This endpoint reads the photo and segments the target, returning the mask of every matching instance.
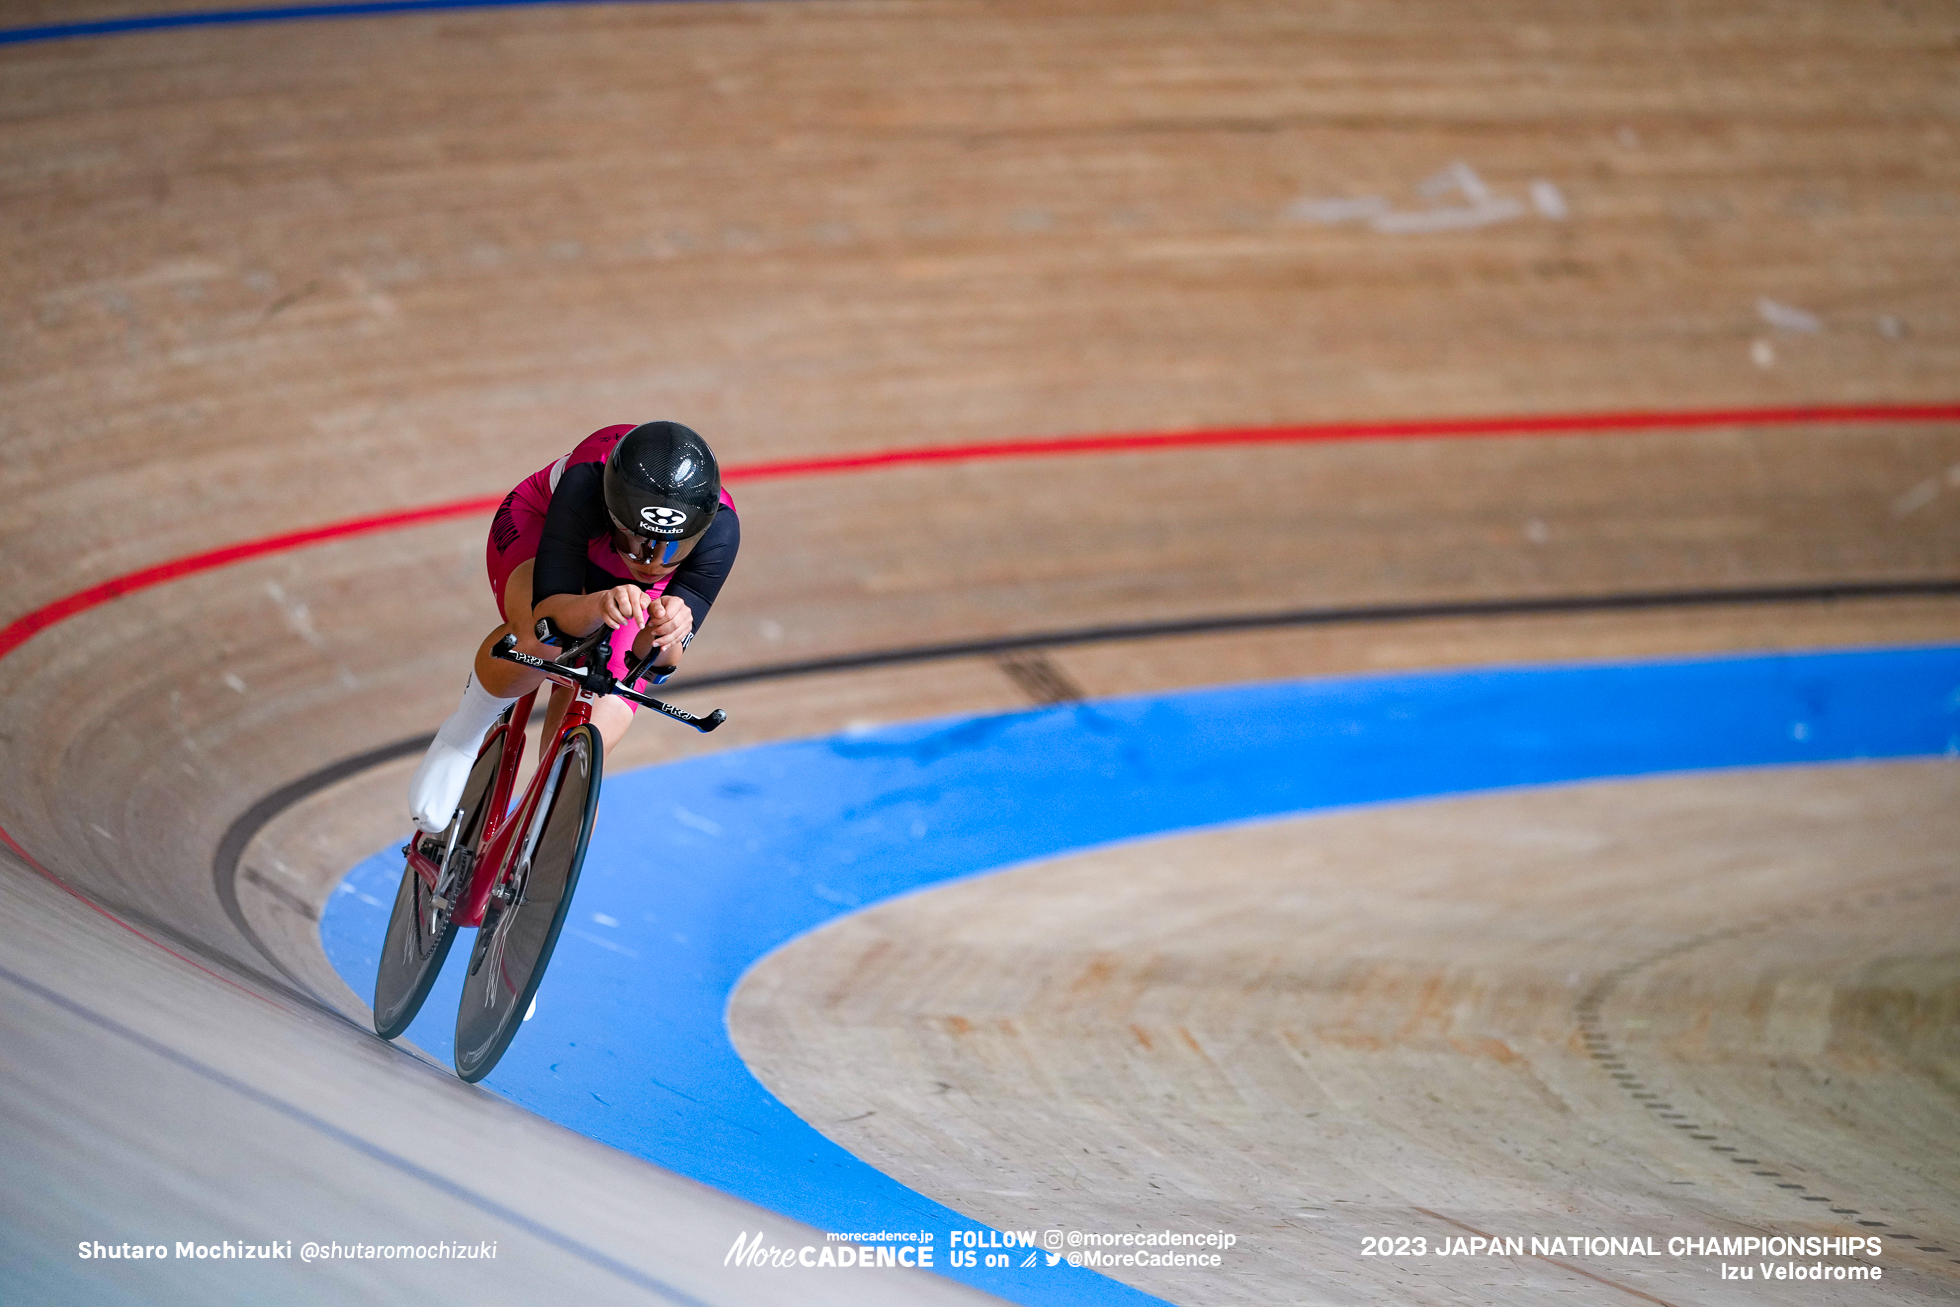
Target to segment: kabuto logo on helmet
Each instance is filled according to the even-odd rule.
[[[642,524],[656,532],[671,532],[681,527],[688,517],[684,511],[664,506],[651,506],[641,509]]]

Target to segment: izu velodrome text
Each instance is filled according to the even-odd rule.
[[[1432,1241],[1423,1237],[1370,1237],[1363,1240],[1362,1256],[1504,1256],[1645,1256],[1649,1257],[1856,1256],[1876,1258],[1882,1255],[1882,1239],[1877,1236],[1719,1236],[1701,1237],[1677,1236],[1667,1239],[1664,1247],[1652,1236],[1452,1237]]]

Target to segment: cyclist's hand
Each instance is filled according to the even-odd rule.
[[[626,584],[599,593],[595,596],[599,601],[599,616],[608,627],[616,629],[630,622],[644,618],[650,607],[650,597],[636,585]]]
[[[687,604],[679,597],[663,595],[653,600],[649,608],[645,631],[636,642],[636,649],[642,651],[657,644],[666,648],[668,661],[673,661],[679,655],[681,643],[692,631],[693,616]]]

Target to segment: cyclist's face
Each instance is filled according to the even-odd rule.
[[[671,573],[691,552],[700,538],[699,534],[678,543],[641,536],[624,530],[614,521],[612,528],[612,541],[615,549],[636,579],[650,579]]]

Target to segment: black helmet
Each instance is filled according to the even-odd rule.
[[[605,462],[603,481],[605,502],[616,526],[624,533],[655,547],[646,551],[646,561],[664,563],[676,560],[683,551],[680,547],[705,532],[720,504],[720,477],[716,456],[702,437],[692,429],[668,420],[638,425],[621,438]]]

